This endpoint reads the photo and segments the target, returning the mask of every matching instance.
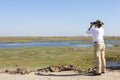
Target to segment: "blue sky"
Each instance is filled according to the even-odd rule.
[[[94,21],[98,19],[102,20],[105,24],[103,27],[105,28],[105,35],[120,36],[120,12],[120,0],[0,0],[0,36],[86,36],[86,30],[88,29],[90,21]]]

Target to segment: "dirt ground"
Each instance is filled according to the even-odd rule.
[[[71,71],[60,72],[46,73],[38,73],[40,74],[33,72],[29,74],[24,75],[16,74],[12,75],[14,74],[1,73],[0,76],[0,80],[120,80],[120,71],[118,70],[114,70],[110,71],[107,71],[106,73],[99,76],[94,76],[91,74],[79,74],[75,72]]]

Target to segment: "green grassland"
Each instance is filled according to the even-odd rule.
[[[80,66],[82,68],[84,68],[93,67],[94,61],[93,48],[91,47],[81,48],[83,47],[74,47],[60,46],[56,46],[52,47],[50,46],[48,47],[32,47],[16,48],[1,48],[0,51],[0,67],[2,68],[19,67],[32,67],[30,68],[44,67],[52,65],[70,64],[74,64]],[[109,60],[120,60],[120,46],[116,46],[114,47],[107,47],[106,50],[106,59]]]

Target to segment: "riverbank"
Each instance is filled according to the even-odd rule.
[[[13,69],[19,68],[21,67],[26,68],[30,68],[33,70],[34,70],[52,65],[73,64],[79,66],[79,68],[83,70],[85,69],[92,68],[94,64],[94,58],[93,51],[93,47],[79,47],[71,46],[73,47],[67,46],[47,46],[45,47],[30,47],[12,48],[0,48],[0,70]],[[63,72],[47,73],[39,75],[36,75],[35,72],[33,72],[27,75],[21,75],[15,74],[17,75],[6,74],[4,73],[0,74],[0,80],[119,80],[120,78],[120,71],[118,70],[114,70],[114,69],[111,71],[107,71],[107,73],[100,76],[95,76],[81,75],[77,74],[74,72]],[[112,47],[106,47],[106,59],[110,61],[110,60],[115,61],[120,61],[120,45],[118,44],[117,44]],[[14,39],[8,40],[9,41],[7,42],[17,41],[29,41],[27,40],[29,39],[25,40],[22,38],[20,40],[18,39],[14,41]],[[7,39],[11,39],[10,38],[6,38],[6,40],[7,41]],[[30,41],[32,41],[31,39]]]

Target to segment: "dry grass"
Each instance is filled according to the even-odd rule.
[[[77,36],[60,36],[62,37],[58,36],[50,36],[52,37],[48,36],[18,36],[20,37],[16,36],[17,37],[13,36],[15,37],[0,37],[0,42],[26,42],[39,41],[62,41],[75,40],[91,40],[91,38],[90,37],[86,37],[82,36],[81,37]]]

